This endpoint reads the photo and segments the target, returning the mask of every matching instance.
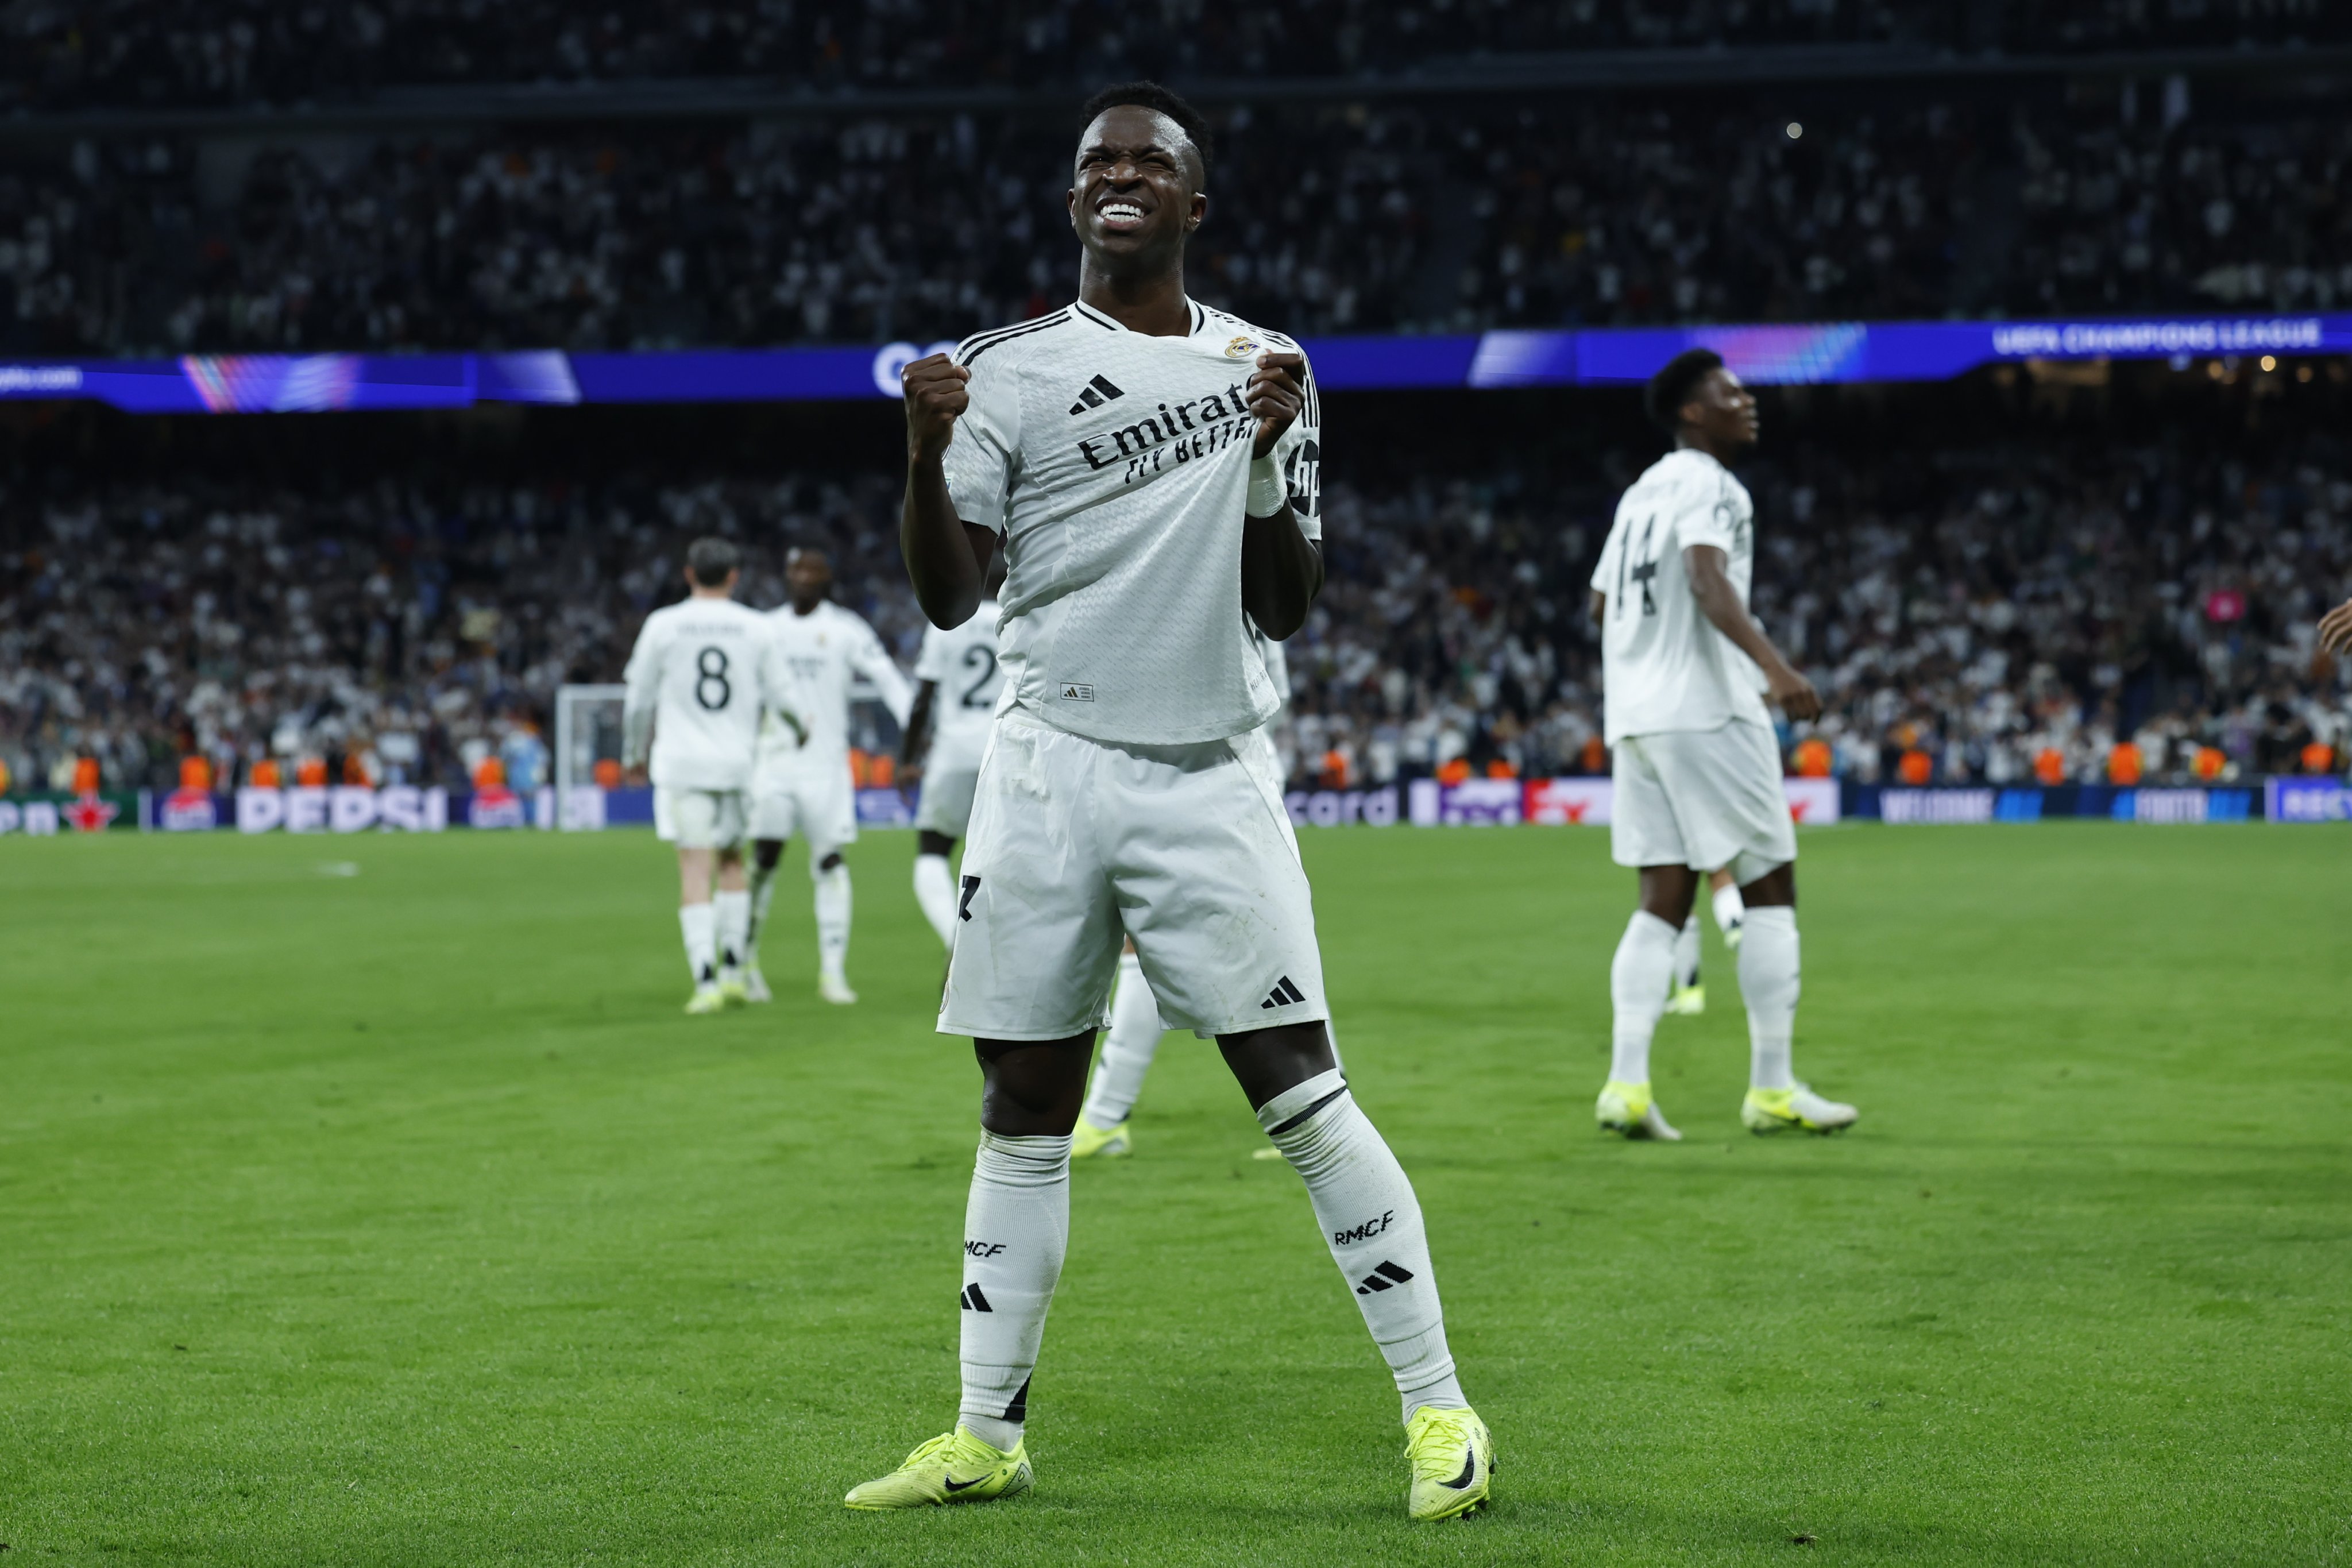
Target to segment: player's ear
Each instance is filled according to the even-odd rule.
[[[1204,220],[1209,200],[1204,192],[1196,191],[1192,196],[1186,227],[1187,234],[1197,231]]]

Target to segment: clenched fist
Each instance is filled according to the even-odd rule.
[[[947,354],[934,354],[908,363],[900,373],[908,426],[909,462],[938,462],[950,443],[957,421],[969,406],[970,370],[952,362]]]
[[[1257,421],[1252,458],[1265,458],[1303,410],[1304,399],[1302,372],[1306,362],[1300,353],[1270,352],[1260,354],[1245,388],[1246,406]]]

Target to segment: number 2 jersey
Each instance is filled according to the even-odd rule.
[[[1267,720],[1280,704],[1252,643],[1240,599],[1240,558],[1255,422],[1245,406],[1245,387],[1262,352],[1297,352],[1293,341],[1188,300],[1191,331],[1179,337],[1139,334],[1080,301],[1030,321],[966,339],[952,357],[970,371],[969,403],[943,458],[948,487],[959,516],[1004,538],[1008,569],[998,645],[1014,702],[1053,726],[1098,742],[1181,744],[1243,734]],[[1304,409],[1275,447],[1302,531],[1319,540],[1319,399],[1310,373],[1303,374]]]
[[[627,755],[633,763],[646,756],[646,730],[652,730],[650,775],[656,786],[719,791],[749,788],[763,710],[799,711],[792,678],[764,615],[736,601],[691,597],[651,613],[643,625],[625,670],[625,726]]]
[[[1692,588],[1682,553],[1692,545],[1711,545],[1726,552],[1726,575],[1744,607],[1748,600],[1753,571],[1753,507],[1748,489],[1712,456],[1687,447],[1669,454],[1650,467],[1622,498],[1591,586],[1607,597],[1602,624],[1605,741],[1666,731],[1713,730],[1736,718],[1769,725],[1760,668],[1707,619]]]
[[[993,599],[983,601],[971,618],[956,628],[926,627],[914,669],[915,679],[936,683],[931,704],[932,746],[934,752],[947,750],[976,759],[986,739],[1003,679],[996,646],[1001,607]]]

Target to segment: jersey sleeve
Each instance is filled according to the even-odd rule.
[[[763,713],[762,734],[769,729],[763,720],[772,715],[793,734],[794,745],[805,742],[809,703],[784,653],[782,642],[764,623],[761,627],[759,668]]]
[[[1678,487],[1674,497],[1674,540],[1678,551],[1696,545],[1714,546],[1729,554],[1735,550],[1736,506],[1726,480],[1717,474],[1694,479]]]
[[[969,406],[959,419],[942,462],[950,495],[960,520],[988,528],[1001,536],[1006,531],[1005,509],[1010,488],[1018,468],[1020,415],[1017,379],[1001,353],[973,365],[967,389]],[[965,363],[960,349],[957,363]]]
[[[625,670],[624,728],[624,764],[634,769],[646,764],[660,680],[663,644],[659,622],[650,619],[642,626]]]
[[[1299,416],[1276,442],[1273,455],[1279,463],[1286,483],[1293,512],[1304,537],[1317,542],[1322,538],[1320,512],[1320,463],[1321,459],[1319,393],[1310,363],[1303,366],[1304,401]]]

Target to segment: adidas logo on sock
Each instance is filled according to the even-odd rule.
[[[1368,1295],[1385,1290],[1411,1280],[1415,1277],[1412,1272],[1391,1261],[1383,1260],[1356,1286],[1356,1294]]]
[[[1287,975],[1283,975],[1261,1005],[1263,1011],[1304,1002],[1305,996]]]
[[[1070,416],[1077,416],[1088,409],[1101,406],[1105,402],[1125,396],[1122,390],[1100,374],[1096,374],[1079,393],[1077,401],[1074,402],[1069,410]]]
[[[960,1304],[962,1310],[992,1313],[992,1309],[981,1290],[978,1282],[974,1282],[965,1288],[960,1296]]]

